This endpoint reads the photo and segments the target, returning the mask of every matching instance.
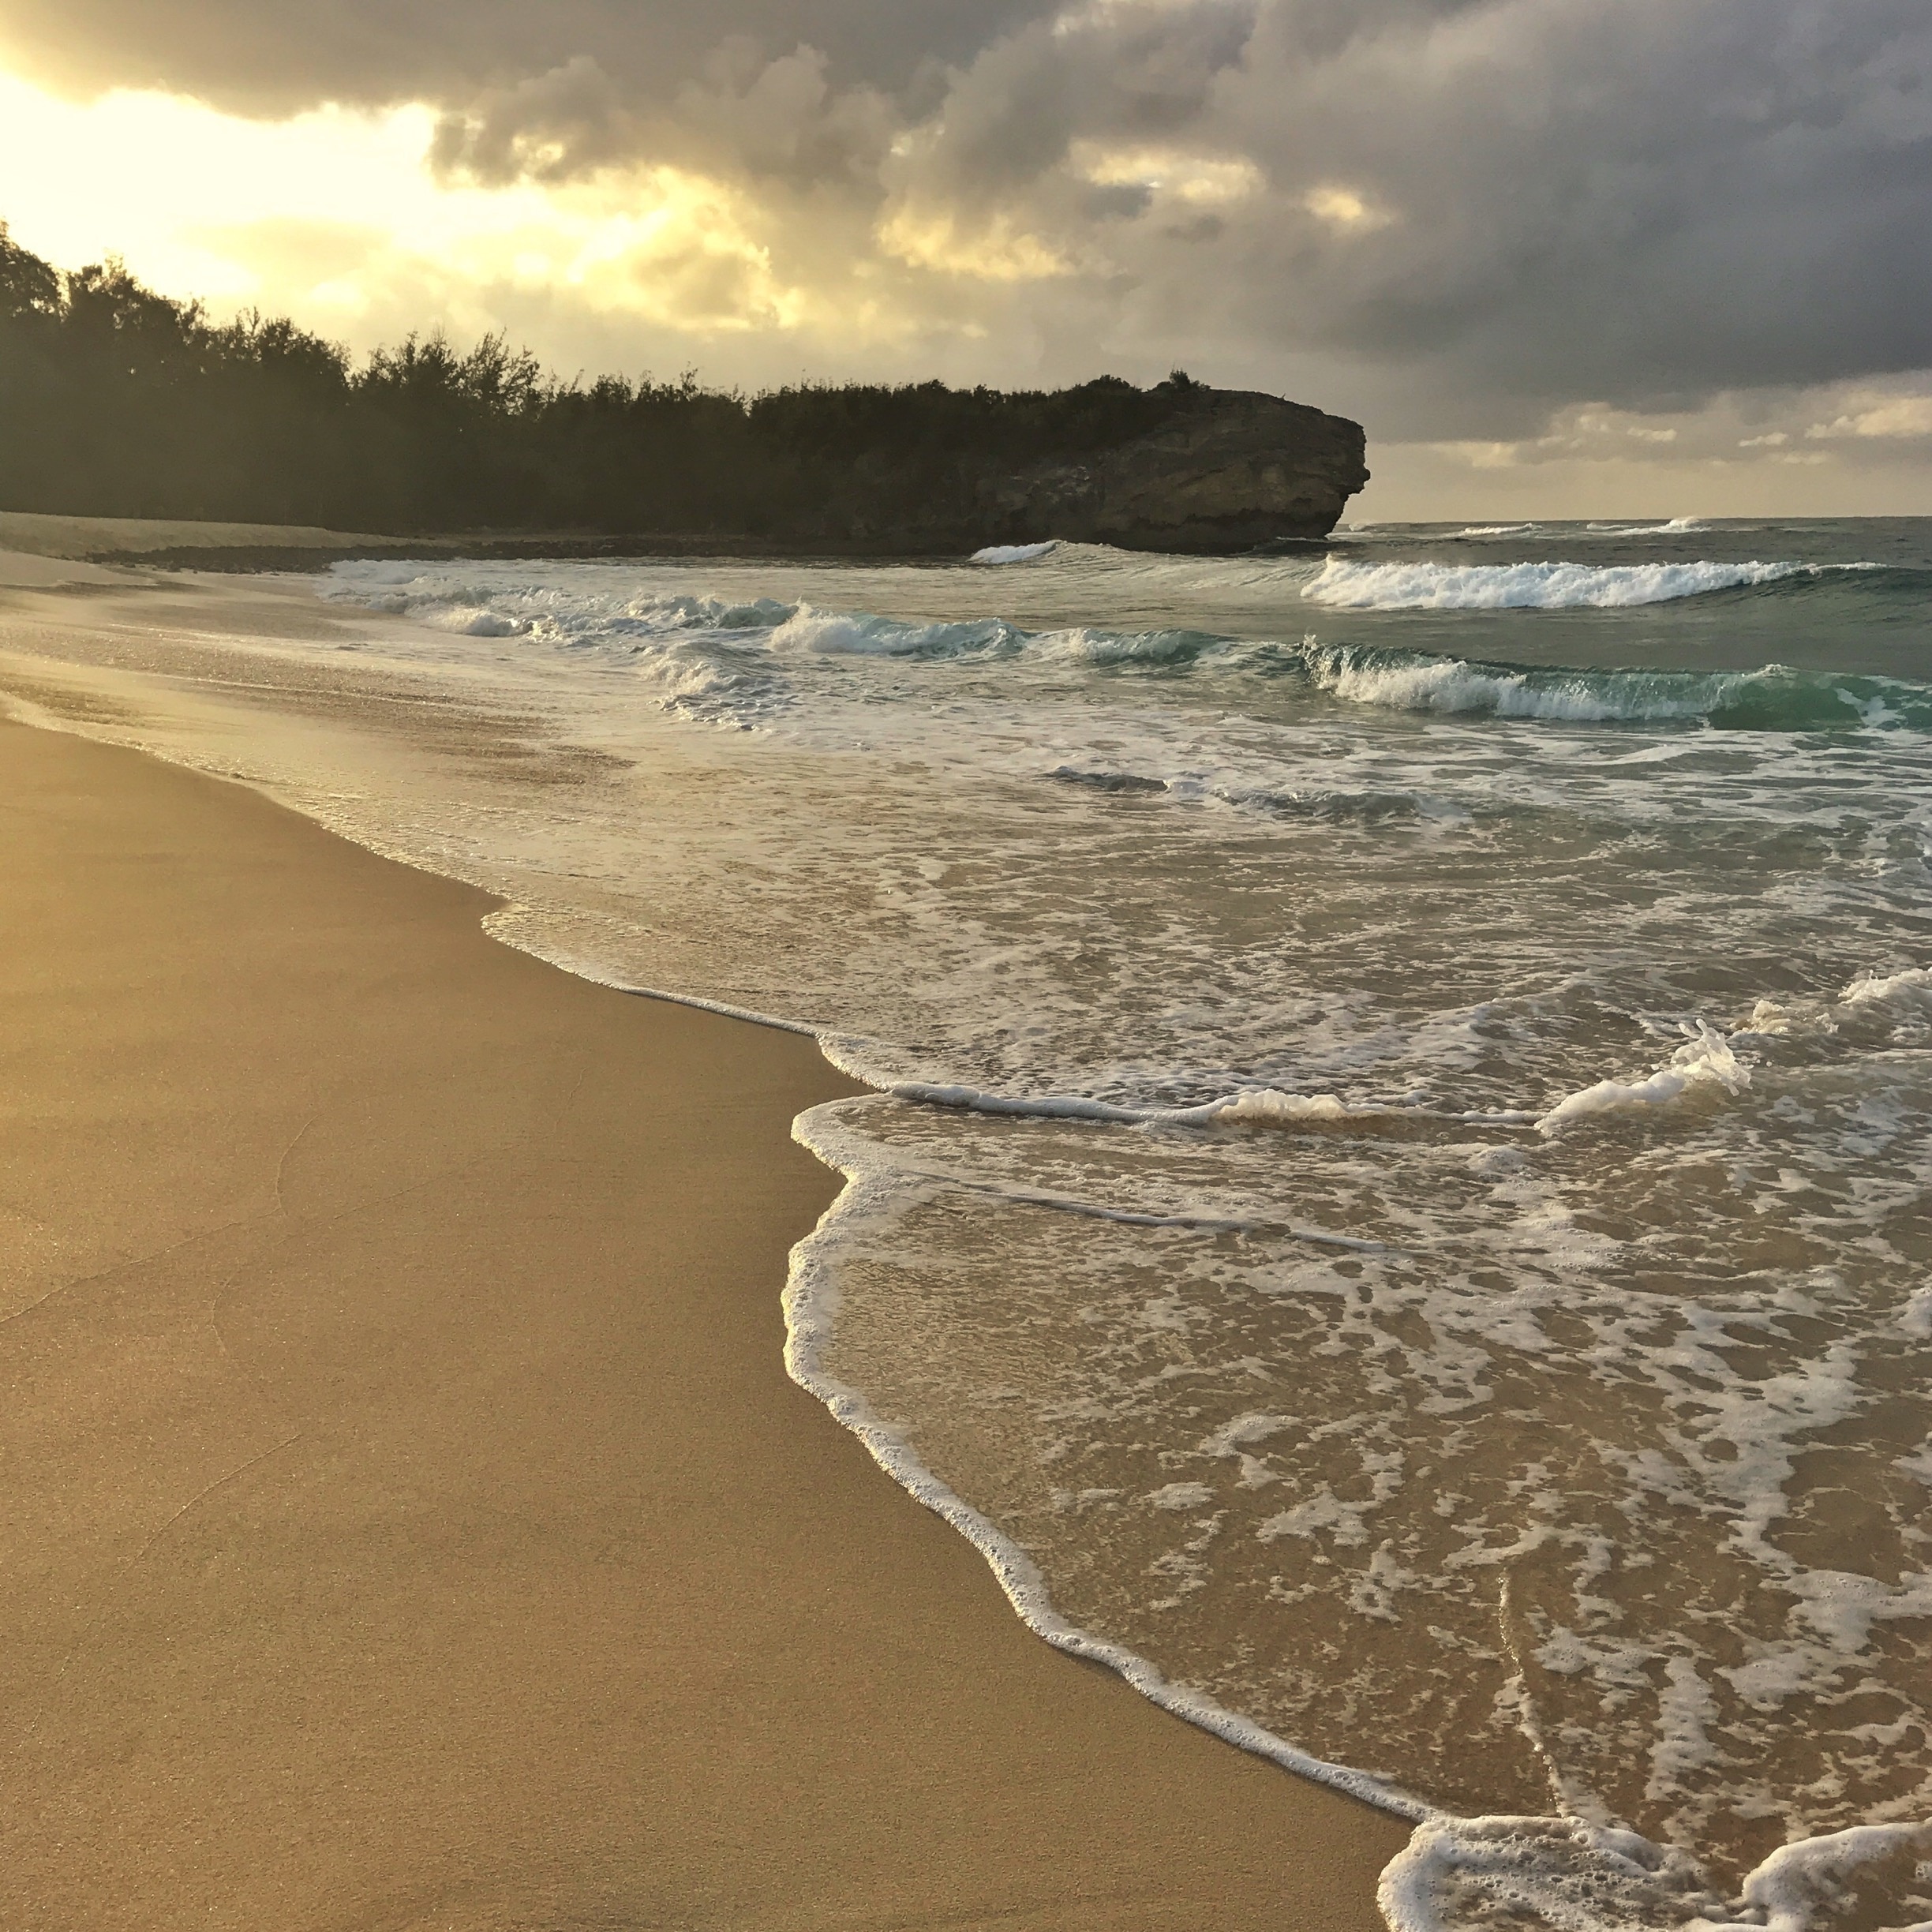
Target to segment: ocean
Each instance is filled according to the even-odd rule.
[[[171,756],[249,778],[362,842],[501,893],[497,935],[582,974],[807,1031],[870,1092],[805,1114],[795,1129],[849,1185],[793,1261],[789,1364],[891,1473],[980,1545],[1027,1621],[1197,1723],[1419,1821],[1382,1890],[1395,1930],[1739,1925],[1848,1932],[1932,1923],[1932,519],[1354,528],[1276,555],[1208,560],[1036,545],[943,564],[649,561],[340,564],[306,584],[342,625],[170,660],[178,704],[131,734]]]

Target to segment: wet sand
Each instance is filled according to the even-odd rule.
[[[902,1493],[781,1368],[784,1255],[833,1196],[834,1178],[788,1140],[794,1114],[845,1089],[806,1040],[583,983],[488,939],[482,893],[379,859],[245,791],[75,737],[0,726],[0,1350],[6,1548],[0,1773],[0,1923],[54,1932],[840,1926],[1374,1928],[1374,1878],[1406,1835],[1401,1823],[1241,1754],[1030,1636],[966,1543]]]

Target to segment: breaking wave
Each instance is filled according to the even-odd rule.
[[[1461,660],[1366,646],[1326,644],[1305,639],[1301,651],[1313,681],[1332,695],[1351,702],[1413,710],[1580,722],[1698,721],[1729,729],[1798,732],[1881,727],[1932,729],[1932,688],[1900,680],[1803,672],[1776,665],[1747,672],[1527,667]]]
[[[983,565],[1004,565],[1034,561],[1054,552],[1058,547],[1057,539],[1022,545],[987,546],[974,552],[970,560],[972,564]]]
[[[1636,524],[1592,520],[1585,527],[1591,534],[1623,537],[1641,535],[1668,535],[1692,534],[1706,527],[1703,519],[1692,516],[1675,518],[1655,524]]]
[[[331,577],[324,593],[468,637],[547,643],[651,672],[670,707],[732,717],[771,708],[771,680],[813,660],[882,659],[904,665],[1024,661],[1049,669],[1184,674],[1193,669],[1264,678],[1305,678],[1331,698],[1395,710],[1567,722],[1701,723],[1734,731],[1809,732],[1874,728],[1932,729],[1932,687],[1886,677],[1803,671],[1775,664],[1746,672],[1530,666],[1302,637],[1298,642],[1255,642],[1189,629],[1111,630],[1093,625],[1032,631],[999,616],[911,620],[765,597],[739,601],[708,595],[601,596],[404,566],[366,566]],[[1556,586],[1554,571],[1657,586],[1668,573],[1757,573],[1765,583],[1815,570],[1801,564],[1643,566],[1597,571],[1575,565],[1354,565],[1329,560],[1307,592],[1316,596],[1324,582],[1366,586],[1363,596],[1395,596],[1397,580],[1464,585],[1536,581]],[[1061,773],[1068,780],[1108,789],[1105,777]]]
[[[1565,561],[1456,566],[1425,562],[1355,563],[1330,558],[1301,593],[1305,598],[1332,608],[1357,610],[1474,610],[1632,608],[1724,590],[1758,586],[1837,570],[1878,567],[1859,565],[1820,566],[1790,561],[1654,563],[1599,566]]]

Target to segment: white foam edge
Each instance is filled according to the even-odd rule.
[[[814,1039],[832,1067],[882,1095],[917,1104],[1006,1117],[1131,1125],[1202,1126],[1222,1121],[1402,1118],[1434,1120],[1455,1125],[1523,1127],[1537,1125],[1540,1116],[1529,1110],[1454,1111],[1395,1106],[1345,1106],[1331,1095],[1297,1096],[1267,1088],[1245,1088],[1191,1108],[1135,1107],[1074,1095],[1006,1096],[963,1085],[884,1080],[863,1062],[867,1041],[804,1021],[789,1020],[755,1009],[642,984],[612,973],[578,956],[541,945],[508,927],[533,908],[507,904],[485,917],[482,925],[498,941],[585,980],[633,996],[681,1005]],[[1192,1218],[1147,1217],[1151,1224],[1197,1224]],[[1039,1201],[1075,1208],[1082,1204],[1042,1195]],[[1215,1217],[1202,1217],[1198,1224],[1235,1225]],[[1383,1244],[1354,1242],[1350,1245],[1380,1249]],[[1114,1210],[1083,1210],[1114,1215]],[[1344,1237],[1309,1237],[1339,1241]]]
[[[1200,1212],[1163,1212],[1118,1208],[1046,1190],[1019,1189],[973,1179],[968,1176],[927,1169],[907,1169],[898,1170],[908,1179],[987,1196],[1008,1205],[1043,1208],[1080,1217],[1128,1226],[1186,1229],[1205,1233],[1263,1232],[1282,1235],[1301,1242],[1365,1253],[1401,1252],[1387,1243],[1268,1219]]]
[[[1190,1109],[1131,1109],[1072,1096],[1048,1096],[1035,1100],[1005,1098],[965,1088],[933,1086],[915,1082],[883,1083],[865,1069],[857,1051],[865,1043],[797,1021],[729,1003],[645,986],[610,973],[581,957],[541,946],[506,927],[529,908],[507,904],[481,922],[494,939],[582,979],[632,996],[683,1006],[813,1039],[829,1065],[884,1098],[1009,1117],[1129,1125],[1211,1125],[1238,1106],[1252,1090]],[[905,1170],[910,1176],[927,1181],[994,1194],[1016,1205],[1035,1206],[1128,1226],[1193,1228],[1208,1231],[1263,1230],[1309,1244],[1365,1252],[1391,1252],[1387,1243],[1286,1222],[1208,1214],[1161,1213],[1113,1208],[1047,1191],[996,1189],[964,1176]],[[1533,1125],[1536,1116],[1526,1111],[1455,1114],[1394,1108],[1346,1112],[1313,1109],[1309,1118],[1366,1118],[1394,1114],[1465,1124],[1517,1126]],[[794,1137],[838,1172],[851,1171],[799,1133],[803,1115],[794,1124]]]
[[[1830,1893],[1859,1869],[1897,1855],[1932,1851],[1932,1823],[1904,1822],[1857,1826],[1784,1844],[1771,1852],[1744,1880],[1740,1896],[1744,1904],[1762,1914],[1766,1932],[1805,1932],[1814,1923],[1810,1908],[1818,1893]],[[1900,1932],[1926,1932],[1927,1921],[1916,1926],[1900,1928]]]
[[[1005,1096],[962,1085],[902,1081],[885,1085],[881,1090],[901,1099],[961,1110],[1048,1120],[1069,1120],[1127,1125],[1204,1126],[1214,1124],[1360,1120],[1391,1118],[1433,1120],[1466,1125],[1533,1125],[1538,1116],[1530,1110],[1458,1111],[1380,1105],[1348,1107],[1329,1095],[1297,1095],[1269,1088],[1245,1088],[1192,1107],[1138,1107],[1073,1095]],[[864,1077],[842,1061],[828,1044],[828,1058],[855,1077]]]
[[[582,980],[631,996],[693,1009],[777,1031],[812,1039],[822,1046],[826,1035],[814,1025],[717,1000],[645,986],[611,972],[577,955],[539,945],[525,933],[511,930],[513,923],[539,910],[522,903],[504,904],[482,919],[483,929],[499,942]]]
[[[831,1258],[841,1223],[882,1208],[906,1186],[867,1173],[813,1108],[797,1117],[793,1139],[846,1178],[846,1185],[811,1233],[793,1248],[783,1303],[786,1330],[785,1364],[788,1374],[860,1441],[877,1465],[913,1498],[948,1523],[979,1551],[1015,1613],[1035,1634],[1058,1649],[1110,1668],[1150,1702],[1254,1755],[1415,1823],[1443,1817],[1425,1802],[1365,1772],[1314,1756],[1195,1689],[1172,1682],[1139,1653],[1077,1627],[1054,1609],[1043,1575],[1031,1556],[920,1461],[902,1432],[886,1423],[862,1393],[837,1380],[823,1365],[822,1356],[835,1329],[840,1303]]]
[[[1009,1604],[1027,1627],[1057,1649],[1108,1667],[1155,1705],[1243,1750],[1406,1819],[1454,1823],[1453,1818],[1367,1772],[1317,1758],[1196,1690],[1174,1683],[1140,1654],[1072,1625],[1054,1608],[1042,1574],[1029,1555],[918,1460],[902,1432],[886,1424],[863,1395],[829,1375],[819,1358],[835,1327],[839,1301],[829,1258],[837,1228],[918,1182],[866,1174],[849,1144],[830,1131],[825,1118],[837,1102],[808,1110],[793,1120],[792,1137],[828,1167],[845,1177],[845,1184],[812,1232],[792,1248],[782,1304],[786,1327],[785,1364],[788,1375],[856,1436],[885,1473],[967,1539],[985,1559]],[[858,1079],[835,1035],[751,1009],[642,986],[564,954],[541,949],[493,922],[529,908],[507,905],[482,922],[499,942],[607,988],[815,1039],[831,1065]],[[1221,1225],[1208,1217],[1137,1215],[1042,1195],[1038,1202],[1118,1220],[1161,1225]],[[1353,1248],[1376,1245],[1313,1231],[1297,1231],[1302,1237]],[[887,1097],[915,1097],[888,1087]],[[1002,1110],[1020,1111],[1025,1103],[1012,1103]]]
[[[1194,1689],[1174,1683],[1139,1654],[1077,1628],[1054,1611],[1039,1569],[1025,1552],[917,1460],[902,1435],[886,1424],[863,1395],[826,1374],[818,1357],[837,1318],[837,1296],[826,1256],[833,1230],[891,1191],[889,1184],[848,1170],[812,1138],[812,1108],[794,1119],[792,1136],[846,1181],[811,1234],[793,1247],[781,1302],[787,1334],[784,1358],[788,1374],[861,1441],[878,1466],[906,1492],[967,1538],[985,1559],[1012,1608],[1029,1629],[1054,1648],[1109,1668],[1149,1702],[1244,1750],[1410,1822],[1454,1821],[1421,1800],[1367,1773],[1315,1757]],[[648,987],[604,971],[578,957],[540,947],[507,925],[533,908],[508,903],[484,918],[481,926],[496,941],[580,979],[630,995],[687,1007],[816,1040],[832,1065],[857,1078],[829,1049],[833,1038],[811,1025],[726,1002]],[[26,721],[84,737],[28,700],[16,709],[10,693],[1,708]],[[165,762],[243,784],[275,797],[263,783],[152,751]],[[417,871],[429,869],[399,853],[384,852]]]

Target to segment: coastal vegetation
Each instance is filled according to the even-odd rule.
[[[0,508],[71,514],[309,523],[364,530],[769,534],[822,521],[831,504],[854,529],[889,527],[908,504],[945,498],[965,474],[1095,456],[1160,428],[1199,388],[1180,373],[1148,391],[1111,376],[1054,392],[952,389],[937,381],[904,386],[800,384],[751,395],[703,388],[691,373],[670,382],[612,376],[564,380],[496,335],[460,352],[439,331],[411,335],[357,362],[345,349],[285,320],[248,314],[227,324],[146,287],[115,260],[64,272],[20,246],[0,223]]]

